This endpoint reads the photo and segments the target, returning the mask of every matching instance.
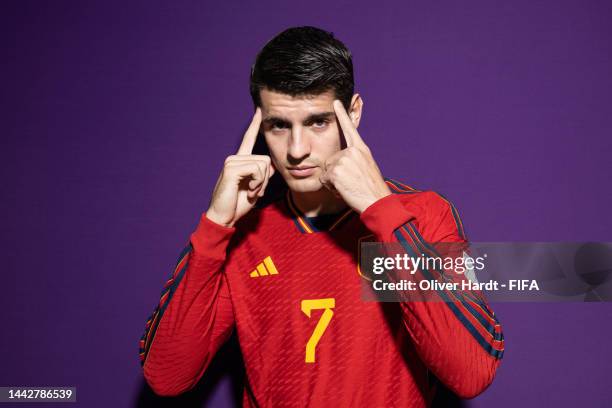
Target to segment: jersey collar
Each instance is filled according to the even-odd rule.
[[[327,230],[323,230],[317,229],[297,207],[294,202],[288,189],[285,195],[285,203],[288,209],[294,223],[300,232],[309,234],[313,233],[336,230],[355,212],[351,207],[340,213]]]

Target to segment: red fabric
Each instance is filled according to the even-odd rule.
[[[486,304],[467,306],[458,302],[453,310],[445,302],[418,302],[390,303],[364,302],[361,297],[362,278],[357,269],[358,240],[369,235],[380,241],[395,242],[399,233],[409,236],[403,229],[413,226],[427,242],[465,240],[450,204],[435,193],[400,190],[407,194],[395,194],[377,201],[360,215],[352,213],[332,231],[305,233],[286,201],[281,200],[261,209],[254,209],[233,228],[219,226],[203,216],[191,239],[191,248],[171,280],[172,289],[148,323],[141,356],[146,380],[157,394],[177,395],[193,387],[201,377],[214,354],[236,327],[248,378],[244,395],[244,406],[428,406],[434,394],[436,378],[462,397],[472,397],[483,391],[493,379],[501,357],[492,354],[482,345],[482,338],[492,350],[503,350],[501,327]],[[306,347],[317,325],[333,312],[314,349],[314,362],[306,362]],[[302,310],[303,300],[333,299],[333,307],[312,309],[309,316]],[[258,267],[268,256],[278,273],[262,275]],[[492,324],[488,331],[470,311],[475,309]]]

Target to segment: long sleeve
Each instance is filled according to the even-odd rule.
[[[503,354],[504,346],[503,334],[499,322],[480,292],[438,290],[439,301],[400,301],[402,320],[422,360],[431,372],[447,387],[461,398],[472,398],[486,389],[493,379]],[[394,189],[396,193],[379,200],[366,209],[360,216],[362,221],[375,235],[379,242],[399,242],[403,251],[414,258],[422,254],[440,256],[432,243],[455,242],[460,247],[467,242],[457,211],[451,203],[435,193],[406,190],[400,187]],[[421,268],[418,271],[423,279],[466,279],[465,275],[452,273]],[[417,201],[413,199],[416,192],[421,196]]]
[[[235,229],[221,226],[211,221],[203,213],[195,231],[191,234],[189,243],[180,255],[173,273],[161,292],[161,298],[155,310],[146,323],[145,332],[140,341],[140,358],[146,380],[157,395],[174,396],[193,388],[201,378],[216,352],[230,336],[234,326],[233,311],[223,269],[226,265],[226,250]]]

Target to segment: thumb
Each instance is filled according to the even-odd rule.
[[[320,177],[319,179],[322,185],[328,189],[332,191],[336,190],[335,189],[335,187],[332,182],[330,177],[329,177],[327,172],[324,172]]]
[[[324,171],[321,175],[319,179],[322,185],[327,186],[327,185],[329,182],[329,178],[326,171]]]

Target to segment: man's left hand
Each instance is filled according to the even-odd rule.
[[[368,147],[364,142],[340,101],[334,100],[333,106],[340,126],[345,138],[347,147],[328,158],[325,164],[325,170],[320,179],[321,183],[341,197],[346,203],[360,214],[368,207],[379,199],[392,194],[385,181]]]

